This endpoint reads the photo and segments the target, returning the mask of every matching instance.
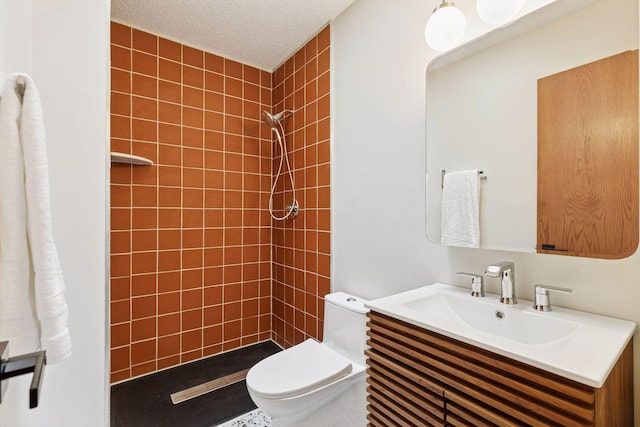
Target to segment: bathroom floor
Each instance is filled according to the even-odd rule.
[[[259,412],[251,412],[256,408],[247,391],[244,380],[186,401],[174,405],[169,395],[249,368],[262,359],[281,350],[273,341],[268,341],[166,370],[143,377],[111,386],[111,427],[162,427],[166,426],[211,427],[230,421],[234,422],[233,426],[263,426],[267,423],[252,423],[257,418],[262,418]]]

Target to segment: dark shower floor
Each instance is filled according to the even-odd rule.
[[[223,388],[175,405],[171,401],[170,394],[249,368],[262,359],[281,350],[272,340],[250,346],[173,368],[115,385],[111,386],[111,427],[211,427],[229,420],[257,408],[249,397],[244,381]]]

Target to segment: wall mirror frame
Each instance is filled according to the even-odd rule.
[[[534,253],[540,252],[537,241],[538,133],[537,88],[539,79],[623,52],[638,49],[638,0],[558,0],[542,7],[505,26],[498,28],[435,58],[428,65],[426,75],[426,159],[427,190],[426,222],[427,236],[432,243],[440,244],[440,225],[441,171],[481,169],[487,179],[480,184],[480,248]],[[597,258],[623,258],[635,252],[638,234],[637,195],[636,189],[633,224],[627,229],[636,235],[633,250],[614,254],[569,254]],[[638,161],[635,161],[635,185],[638,180]]]

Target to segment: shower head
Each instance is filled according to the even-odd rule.
[[[266,111],[263,111],[262,118],[264,123],[271,128],[276,128],[282,118],[287,114],[291,114],[294,112],[290,110],[283,110],[282,112],[274,114],[273,115]]]

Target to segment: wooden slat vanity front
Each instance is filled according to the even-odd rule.
[[[632,341],[627,345],[602,388],[594,388],[537,368],[447,337],[373,311],[369,313],[368,370],[368,425],[377,427],[400,426],[589,426],[624,427],[633,425],[633,408]]]

